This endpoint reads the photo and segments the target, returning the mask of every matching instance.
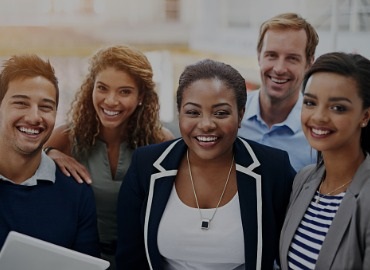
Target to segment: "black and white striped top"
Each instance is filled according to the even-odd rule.
[[[334,218],[342,200],[346,192],[343,192],[334,196],[324,196],[316,191],[315,195],[307,209],[305,214],[293,238],[288,254],[288,263],[289,269],[314,269],[321,247],[331,224]],[[320,201],[316,203],[318,196],[320,196]]]

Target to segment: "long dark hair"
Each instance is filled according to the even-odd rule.
[[[330,72],[351,78],[356,82],[358,93],[363,102],[362,105],[363,109],[370,108],[370,60],[359,54],[346,53],[340,52],[334,52],[320,55],[308,71],[307,71],[303,80],[303,84],[302,91],[304,92],[309,79],[314,73],[323,72]],[[370,124],[365,127],[363,127],[361,131],[360,144],[363,151],[370,153]],[[317,164],[320,165],[322,162],[322,156],[321,152],[318,152]]]

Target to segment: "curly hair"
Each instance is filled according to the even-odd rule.
[[[164,140],[164,136],[162,132],[162,126],[159,120],[159,102],[157,93],[155,91],[155,84],[153,81],[153,74],[151,65],[146,56],[140,51],[125,45],[118,45],[101,49],[92,56],[89,63],[89,71],[76,95],[74,100],[68,113],[69,123],[70,123],[69,130],[70,135],[73,140],[73,146],[78,153],[89,153],[99,134],[101,124],[93,105],[93,100],[92,96],[95,80],[98,74],[103,70],[112,67],[117,70],[126,72],[132,76],[137,84],[139,89],[139,95],[143,94],[142,105],[137,107],[134,112],[130,117],[128,124],[124,133],[128,146],[132,149],[153,143],[157,143]]]

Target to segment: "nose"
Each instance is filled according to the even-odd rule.
[[[277,60],[274,65],[274,72],[277,74],[281,74],[285,73],[287,69],[286,66],[285,60],[281,58],[277,59]]]
[[[216,128],[216,125],[214,121],[211,116],[203,116],[199,124],[199,128],[203,130],[204,131],[210,131]]]
[[[118,100],[117,100],[115,92],[111,92],[107,93],[107,94],[104,100],[105,104],[112,106],[117,104],[118,102]]]
[[[328,121],[329,119],[326,108],[322,107],[323,106],[318,106],[313,112],[311,118],[318,123],[324,123]]]
[[[35,125],[37,125],[42,122],[42,118],[41,113],[38,107],[38,106],[34,105],[36,106],[31,106],[27,112],[25,116],[25,120],[30,124]]]

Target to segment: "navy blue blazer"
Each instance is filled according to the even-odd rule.
[[[117,269],[148,269],[163,270],[163,259],[158,249],[157,240],[158,228],[175,180],[180,162],[186,153],[187,147],[182,138],[167,142],[138,148],[133,154],[132,161],[121,187],[118,199],[117,211],[118,227],[118,242],[116,258],[117,264]],[[278,249],[279,237],[289,199],[295,172],[290,164],[288,154],[284,151],[273,148],[248,140],[237,138],[234,144],[234,151],[241,216],[244,235],[245,259],[245,269],[272,269],[273,263],[278,256]]]

